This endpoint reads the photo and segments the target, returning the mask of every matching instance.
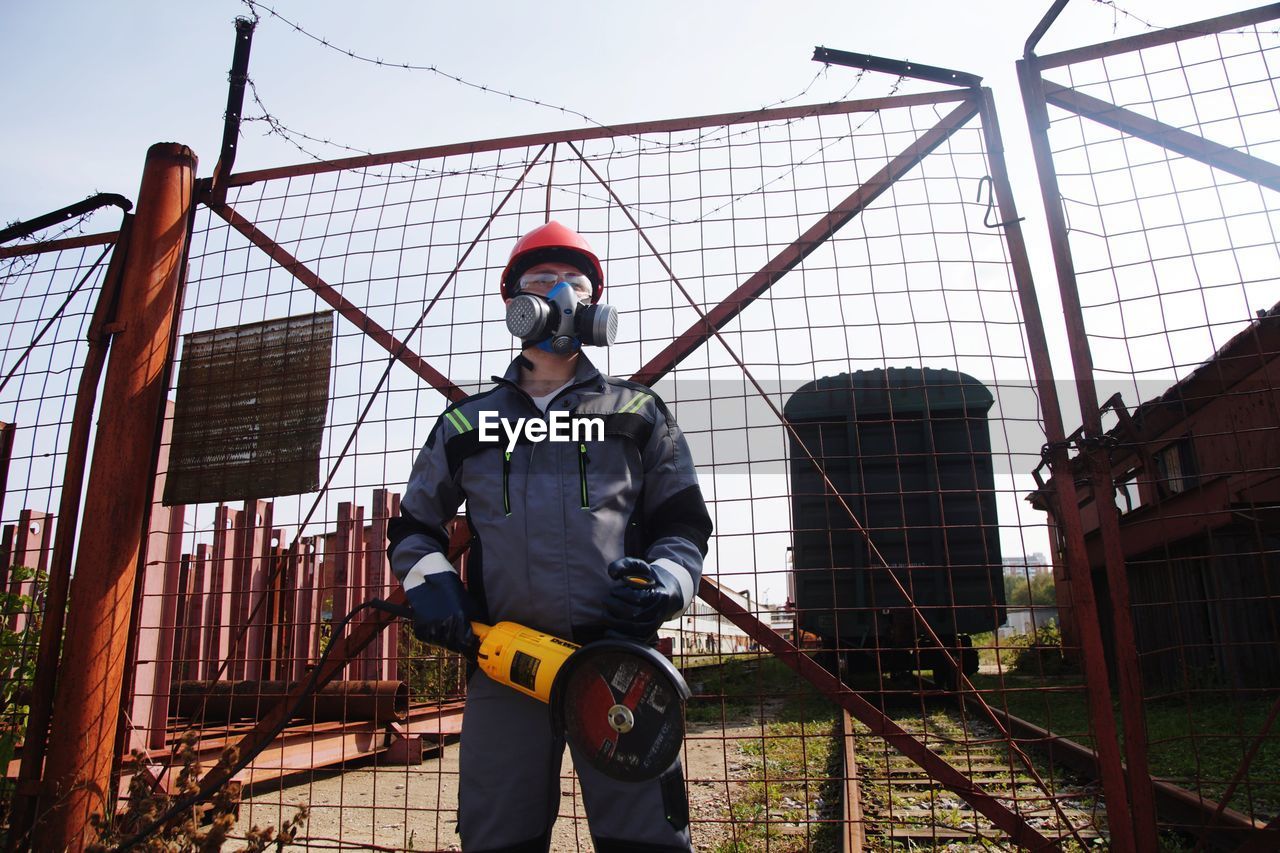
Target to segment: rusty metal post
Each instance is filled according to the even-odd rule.
[[[159,143],[149,148],[140,187],[131,248],[125,263],[111,356],[105,380],[74,576],[46,769],[40,834],[45,848],[80,850],[86,845],[89,815],[114,808],[111,772],[136,574],[154,476],[155,448],[172,345],[172,330],[193,198],[196,157],[190,149],[176,143]]]
[[[1004,150],[995,105],[989,90],[983,90],[983,128],[991,165],[993,190],[1004,226],[1038,394],[1042,410],[1050,466],[1056,491],[1054,513],[1061,530],[1064,571],[1077,621],[1078,642],[1086,681],[1086,695],[1094,732],[1099,776],[1102,782],[1113,846],[1118,850],[1135,848],[1126,780],[1112,708],[1109,677],[1091,573],[1065,439],[1062,416],[1040,307],[1031,276],[1031,266],[1004,160]]]
[[[1048,137],[1049,121],[1041,84],[1041,74],[1034,55],[1028,54],[1017,66],[1045,211],[1076,382],[1087,449],[1084,454],[1098,517],[1105,559],[1105,573],[1111,600],[1115,661],[1125,740],[1124,746],[1136,851],[1154,853],[1158,845],[1154,795],[1150,776],[1143,699],[1135,636],[1129,605],[1127,568],[1119,535],[1119,520],[1114,501],[1114,485],[1107,453],[1098,440],[1103,436],[1092,361],[1058,184]],[[1068,467],[1054,470],[1059,507],[1077,500]]]

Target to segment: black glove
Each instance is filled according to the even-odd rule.
[[[414,613],[413,626],[415,636],[420,640],[471,656],[475,655],[479,642],[470,625],[474,612],[474,605],[456,573],[446,571],[427,575],[424,582],[406,591],[406,597]]]
[[[681,588],[675,577],[662,567],[634,557],[623,557],[608,565],[608,574],[615,582],[605,603],[608,614],[605,624],[610,629],[643,639],[652,636],[661,625],[682,611],[685,605]]]

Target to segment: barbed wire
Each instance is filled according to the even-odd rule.
[[[51,235],[32,239],[30,234],[17,239],[14,245],[36,246],[58,240],[74,229],[78,230],[77,235],[82,234],[86,222],[97,210],[92,210],[81,214],[65,223],[59,223],[62,227]],[[29,268],[33,266],[42,255],[38,253],[29,253],[4,259],[5,265],[0,271],[0,288],[26,274]],[[18,219],[6,224],[6,227],[16,224]]]
[[[472,81],[434,66],[407,62],[385,60],[379,57],[372,57],[334,43],[327,38],[311,32],[298,22],[284,16],[271,7],[256,0],[241,0],[250,10],[256,23],[261,20],[260,9],[285,24],[304,37],[350,59],[379,67],[412,71],[426,71],[472,89],[575,116],[598,128],[613,131],[614,126],[601,121],[579,110]],[[745,111],[735,116],[733,123],[749,117],[753,114],[782,106],[804,97],[825,74],[829,66],[823,66],[808,82],[802,90],[790,96],[781,98],[754,109]],[[704,137],[698,137],[678,144],[687,146],[696,145]],[[638,134],[625,134],[638,141],[643,141]],[[360,150],[329,142],[339,147],[354,151]],[[705,134],[713,133],[716,128],[711,128]],[[852,89],[841,97],[847,98]],[[660,147],[656,144],[648,143],[653,147]]]
[[[438,66],[385,60],[379,57],[370,57],[336,44],[309,31],[298,22],[285,17],[269,6],[256,0],[242,0],[254,16],[255,23],[261,20],[259,9],[282,22],[304,37],[351,59],[380,67],[429,72],[477,90],[576,116],[597,127],[608,130],[613,128],[581,111],[476,83],[442,70]],[[633,149],[618,151],[615,147],[602,156],[606,159],[658,150],[676,150],[694,148],[708,142],[722,141],[756,132],[757,128],[725,133],[729,127],[754,113],[763,112],[802,98],[828,73],[830,66],[824,63],[800,92],[738,115],[732,122],[705,129],[695,137],[669,142],[646,139],[638,134],[625,134],[639,144]],[[306,156],[318,162],[325,162],[325,158],[303,145],[299,139],[356,154],[368,155],[373,152],[327,138],[321,138],[290,128],[266,108],[253,80],[249,80],[251,95],[262,115],[244,118],[246,122],[260,121],[266,124],[269,133],[280,137]],[[726,209],[784,179],[797,168],[854,133],[870,120],[869,116],[848,133],[820,147],[787,172],[733,197],[692,220],[685,221],[640,208],[645,215],[676,224],[691,224]],[[465,174],[482,175],[501,181],[494,167],[454,171],[426,169],[414,164],[397,163],[415,173],[436,177]],[[564,187],[552,187],[558,191],[596,202],[609,200]],[[847,99],[863,80],[866,73],[864,69],[858,73],[853,83],[838,100]],[[889,88],[889,96],[896,94],[906,79],[899,76]],[[358,170],[362,173],[382,178],[394,178],[394,172],[382,173]],[[800,119],[793,117],[779,124],[785,127]]]
[[[1109,8],[1113,14],[1113,19],[1112,30],[1113,34],[1118,30],[1119,22],[1122,17],[1130,19],[1139,23],[1150,29],[1162,29],[1164,28],[1148,20],[1144,19],[1120,6],[1113,0],[1093,0],[1094,3]]]
[[[847,133],[834,138],[799,160],[792,168],[753,188],[735,195],[723,203],[688,220],[675,218],[641,207],[636,210],[646,216],[675,225],[694,224],[766,189],[784,179],[831,147],[852,137],[879,112],[873,111]],[[322,139],[288,127],[267,109],[252,79],[247,79],[251,97],[263,115],[244,117],[243,122],[261,122],[266,124],[269,134],[278,136],[317,162],[327,162],[324,158],[296,140],[300,138],[318,144],[332,146],[351,153],[368,155],[372,152],[329,139]],[[719,125],[693,138],[674,142],[661,142],[635,137],[645,144],[622,151],[613,150],[587,159],[611,159],[618,156],[631,156],[655,149],[674,150],[693,147],[706,142],[717,142],[759,132],[759,127],[751,127],[717,137],[710,135],[716,130],[726,130],[730,125]],[[499,173],[513,167],[513,163],[455,170],[432,169],[410,162],[393,164],[387,173],[362,169],[352,170],[360,174],[383,179],[395,179],[394,168],[399,165],[419,175],[436,178],[466,175],[486,177],[496,182],[514,180]],[[611,199],[563,186],[552,185],[552,189],[581,199],[608,204]],[[859,86],[867,72],[860,69],[852,85],[839,99],[844,100]],[[906,81],[907,77],[899,76],[888,89],[888,96],[894,96]],[[802,96],[830,66],[824,66],[806,88],[792,99]],[[797,117],[775,123],[775,127],[786,127],[802,119]],[[530,181],[531,187],[546,188],[544,183]]]
[[[244,117],[242,122],[263,122],[269,135],[276,135],[308,157],[318,162],[326,162],[326,159],[297,140],[303,139],[316,144],[330,146],[353,154],[370,155],[370,151],[330,139],[317,137],[287,126],[265,106],[253,78],[248,78],[250,94],[261,115]],[[605,159],[659,150],[689,149],[708,142],[719,142],[758,132],[759,128],[749,128],[728,133],[729,123],[706,129],[695,137],[669,142],[661,142],[632,134],[639,144],[634,148],[621,151],[614,149],[601,156]],[[401,166],[419,175],[442,177],[467,174],[485,176],[495,181],[504,179],[493,166],[462,170],[436,170],[406,162],[395,164],[385,173],[362,169],[356,170],[359,174],[388,179],[395,178],[394,167]],[[751,190],[736,195],[726,202],[692,220],[681,220],[641,208],[645,215],[674,224],[688,224],[699,221],[761,191],[784,178],[785,173]],[[800,92],[773,102],[752,112],[762,112],[804,97],[831,67],[825,63]],[[578,198],[607,203],[609,199],[555,185],[554,190],[571,194]],[[836,100],[845,100],[859,87],[867,72],[860,69],[851,86]],[[896,94],[905,81],[905,77],[898,77],[888,90],[889,97]],[[801,163],[806,162],[840,140],[836,139],[804,158]],[[799,117],[779,122],[778,126],[784,127],[799,121]],[[865,125],[865,119],[851,133]],[[546,186],[533,181],[532,186]],[[750,112],[741,114],[738,119],[747,116]],[[715,136],[718,131],[725,131],[721,136]]]
[[[629,155],[667,149],[672,150],[695,147],[704,142],[717,142],[752,133],[750,129],[715,136],[715,132],[725,130],[755,112],[762,112],[784,105],[807,95],[819,78],[823,76],[829,66],[824,66],[809,82],[803,90],[787,98],[780,99],[758,109],[739,114],[730,122],[710,127],[695,137],[671,142],[662,142],[646,138],[640,134],[626,134],[628,138],[634,139],[639,143],[637,148],[611,152],[614,156]],[[257,92],[255,83],[250,77],[247,81],[251,89],[251,95],[263,115],[243,117],[242,122],[263,122],[268,125],[270,133],[280,136],[307,156],[319,162],[329,162],[325,158],[297,142],[298,137],[317,144],[326,145],[359,155],[373,155],[372,151],[353,146],[328,138],[319,138],[287,126],[266,108]],[[864,74],[860,73],[854,84],[839,97],[837,101],[847,99],[861,80]],[[790,124],[800,118],[786,119],[784,124]],[[894,86],[890,93],[896,92],[900,80]],[[451,174],[464,174],[460,171]]]
[[[328,161],[299,142],[298,138],[322,145],[326,145],[359,155],[371,155],[373,152],[328,139],[321,139],[288,127],[271,113],[264,104],[253,80],[248,79],[251,98],[262,112],[261,116],[245,116],[241,122],[262,122],[268,127],[268,134],[278,136],[298,150],[318,162]],[[398,177],[394,171],[396,167],[403,167],[413,174],[406,176],[415,179],[419,177],[438,178],[471,175],[489,178],[495,182],[516,180],[499,173],[527,166],[527,160],[455,170],[433,169],[408,161],[392,164],[385,173],[369,169],[356,169],[352,171],[365,176],[390,180]],[[583,192],[575,192],[565,187],[552,186],[555,191],[570,193],[580,198],[606,203],[608,199]],[[651,211],[646,211],[647,215],[670,221],[675,221]],[[545,188],[545,184],[530,180],[530,186]]]
[[[299,23],[280,14],[273,8],[255,0],[240,0],[253,11],[255,23],[261,20],[258,8],[287,25],[299,34],[335,52],[354,60],[380,67],[410,71],[425,71],[476,90],[575,116],[591,124],[604,128],[608,126],[581,111],[474,82],[444,70],[435,65],[425,65],[407,62],[391,61],[365,55],[333,43],[325,37],[319,36],[309,31]]]
[[[1204,31],[1185,26],[1166,27],[1138,15],[1121,6],[1116,0],[1092,0],[1095,4],[1105,7],[1111,10],[1113,18],[1112,29],[1113,34],[1117,32],[1121,18],[1127,18],[1151,30],[1168,30],[1176,32],[1185,32],[1203,35],[1246,35],[1254,31],[1270,35],[1280,35],[1280,28],[1265,30],[1260,29],[1255,26],[1225,31]]]

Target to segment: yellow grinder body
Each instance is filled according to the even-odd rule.
[[[553,683],[562,666],[580,646],[551,635],[510,622],[500,622],[492,626],[472,621],[472,629],[480,640],[477,658],[478,667],[492,679],[543,702],[549,702]]]
[[[479,641],[475,663],[490,679],[549,705],[552,733],[565,737],[575,754],[606,775],[624,781],[641,781],[655,778],[675,763],[684,735],[684,707],[691,694],[687,684],[669,660],[649,646],[628,639],[606,638],[582,646],[512,622],[500,622],[492,626],[472,621],[471,626]],[[375,598],[365,605],[404,619],[414,619],[412,607]]]

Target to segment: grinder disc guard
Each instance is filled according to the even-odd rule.
[[[666,658],[652,648],[624,640],[605,640],[587,645],[573,654],[562,668],[551,690],[550,704],[554,724],[577,753],[603,774],[622,781],[640,781],[655,778],[668,768],[679,754],[684,734],[684,704],[691,693],[682,676]]]

